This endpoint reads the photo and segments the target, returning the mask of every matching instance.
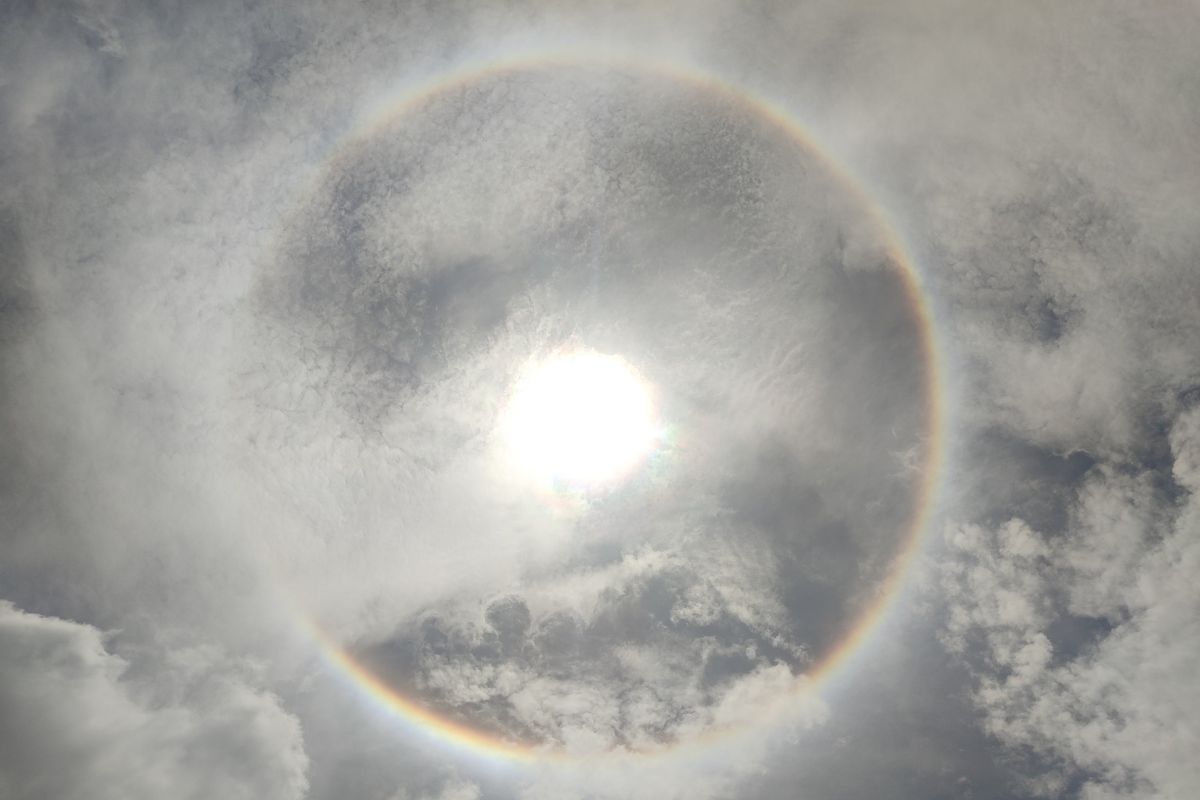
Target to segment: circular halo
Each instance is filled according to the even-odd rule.
[[[462,68],[429,78],[425,83],[409,89],[337,145],[321,171],[323,177],[334,172],[353,145],[373,138],[379,130],[443,93],[475,84],[499,75],[524,73],[559,67],[584,66],[618,69],[672,81],[707,93],[739,107],[746,114],[787,137],[831,175],[872,222],[887,245],[886,258],[901,278],[903,291],[918,332],[924,379],[924,442],[914,467],[920,471],[912,510],[891,566],[876,590],[873,601],[860,610],[847,631],[802,674],[794,677],[789,694],[812,692],[854,653],[875,629],[897,595],[908,566],[918,550],[935,499],[941,463],[945,422],[938,358],[931,312],[918,273],[891,224],[854,178],[827,154],[801,125],[779,105],[699,69],[626,58],[550,53],[536,56],[500,60],[480,66]],[[303,629],[319,644],[326,659],[383,707],[430,737],[482,756],[512,761],[575,761],[581,758],[565,751],[503,738],[435,711],[392,686],[360,662],[351,651],[302,610],[298,617]],[[705,746],[742,729],[716,726],[686,740],[674,741],[652,751],[620,750],[581,757],[588,759],[653,756]]]

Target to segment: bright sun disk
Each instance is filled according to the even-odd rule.
[[[657,437],[653,404],[648,388],[624,359],[590,350],[555,355],[526,368],[518,381],[502,422],[505,441],[513,458],[534,478],[578,489],[609,483],[623,476],[650,452]]]

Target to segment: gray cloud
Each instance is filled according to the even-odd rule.
[[[0,788],[7,798],[154,798],[167,794],[180,797],[297,798],[305,796],[307,762],[297,720],[281,708],[276,697],[256,686],[253,671],[229,661],[218,651],[190,645],[161,652],[135,653],[132,661],[108,651],[103,635],[91,626],[25,613],[6,603],[0,608],[0,737],[5,743],[0,761]]]

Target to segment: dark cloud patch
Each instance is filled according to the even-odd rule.
[[[1083,451],[1061,454],[1031,444],[1004,429],[980,431],[964,449],[970,454],[965,463],[977,463],[985,458],[989,466],[986,471],[962,471],[955,478],[976,500],[973,509],[981,521],[994,525],[1018,514],[1047,532],[1064,531],[1072,498],[1071,491],[1096,463],[1096,459]]]
[[[1022,795],[1009,773],[1018,767],[993,747],[986,734],[979,729],[971,694],[970,674],[940,648],[930,621],[915,617],[894,620],[870,654],[851,666],[854,676],[835,700],[843,712],[832,716],[819,731],[798,734],[773,769],[749,782],[745,790],[760,798],[792,798],[799,783],[820,796],[840,800],[874,796],[984,800],[1005,800]]]
[[[357,417],[370,426],[390,407],[399,406],[450,367],[456,358],[483,347],[505,321],[508,303],[528,278],[508,273],[480,258],[450,264],[429,274],[403,279],[378,268],[363,267],[341,250],[318,249],[308,255],[310,267],[296,281],[297,287],[281,290],[289,295],[284,307],[309,319],[315,330],[317,352],[328,358],[329,379],[343,388],[346,402],[355,404]]]
[[[300,19],[280,9],[273,10],[253,15],[246,26],[245,36],[248,42],[248,54],[241,76],[234,82],[232,90],[239,105],[251,112],[271,100],[294,73],[305,66],[305,54],[313,48],[313,31],[305,26]]]
[[[1062,613],[1048,624],[1045,634],[1051,643],[1056,663],[1065,663],[1090,651],[1112,631],[1114,626],[1112,621],[1099,617]]]
[[[24,239],[16,212],[10,208],[0,208],[0,348],[6,348],[23,340],[31,330],[36,318],[36,300]]]
[[[734,475],[724,488],[722,498],[737,520],[762,536],[758,546],[769,549],[784,603],[798,641],[805,642],[815,654],[826,651],[844,633],[858,612],[858,594],[864,590],[865,546],[852,535],[849,522],[830,510],[822,498],[821,483],[817,475],[807,469],[793,450],[776,441],[767,441],[753,451],[749,460],[734,463]]]
[[[531,619],[529,609],[519,597],[507,597],[493,602],[487,607],[485,615],[487,622],[498,635],[503,652],[510,653],[522,646],[530,629]]]

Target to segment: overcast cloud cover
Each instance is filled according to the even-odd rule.
[[[0,19],[0,798],[442,798],[1192,798],[1200,795],[1200,95],[1200,9],[1193,3],[473,3],[11,3]],[[547,48],[618,52],[704,68],[791,108],[884,209],[910,248],[932,306],[945,395],[946,469],[923,546],[880,628],[820,687],[804,680],[881,587],[913,515],[929,441],[921,329],[865,206],[816,156],[728,97],[645,70],[579,65],[493,75],[435,96],[399,118],[377,114],[403,88],[454,64]],[[651,385],[675,433],[627,484],[580,498],[535,492],[509,466],[494,427],[524,363],[566,345],[623,355]],[[576,757],[505,764],[438,742],[381,708],[320,652],[317,628],[390,683],[451,718]],[[637,754],[729,729],[716,745]]]

